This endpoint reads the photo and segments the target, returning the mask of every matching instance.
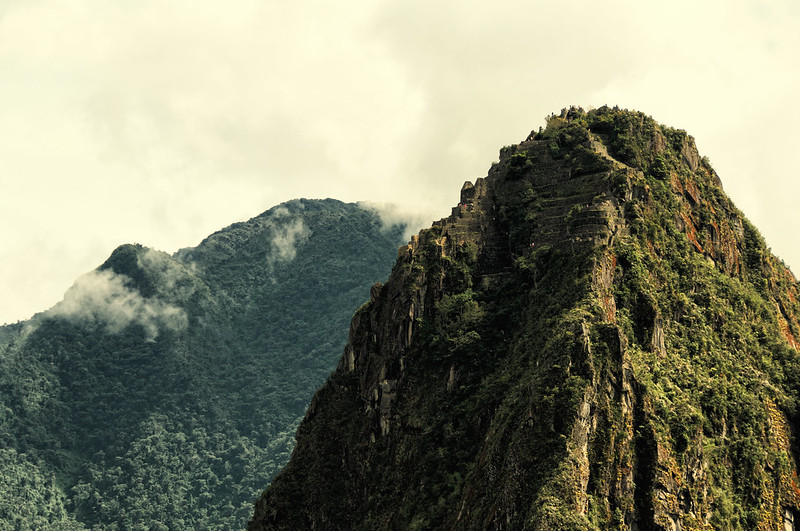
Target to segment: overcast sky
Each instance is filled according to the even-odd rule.
[[[800,3],[796,0],[550,1],[354,0],[347,2],[252,0],[213,1],[117,0],[0,0],[0,323],[25,319],[56,304],[78,276],[98,266],[119,243],[135,242],[169,252],[196,244],[209,233],[295,197],[397,202],[434,220],[448,215],[463,181],[483,177],[502,146],[519,142],[544,123],[545,116],[571,104],[594,108],[605,104],[640,110],[662,123],[687,130],[718,171],[729,194],[795,272],[800,271],[800,158],[800,30]]]

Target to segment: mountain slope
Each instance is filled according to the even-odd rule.
[[[45,529],[242,529],[259,489],[286,462],[293,444],[292,435],[312,393],[331,372],[346,340],[347,323],[373,283],[387,274],[401,237],[402,227],[384,227],[376,213],[334,200],[298,200],[282,204],[257,217],[212,234],[197,247],[169,255],[137,245],[122,245],[96,270],[80,278],[57,306],[24,324],[0,328],[0,440],[4,449],[0,459],[0,528]]]
[[[799,515],[795,433],[798,424],[800,287],[791,272],[770,253],[759,233],[730,202],[708,161],[699,157],[691,137],[638,113],[605,107],[588,113],[573,108],[549,119],[547,126],[520,144],[504,148],[486,178],[465,185],[453,213],[412,239],[386,283],[352,319],[349,343],[335,373],[316,394],[300,426],[292,459],[260,498],[248,530],[279,529],[783,529]]]

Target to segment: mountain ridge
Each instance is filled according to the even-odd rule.
[[[403,228],[384,226],[377,213],[337,200],[302,200],[283,203],[248,221],[236,223],[209,236],[199,246],[171,255],[136,244],[120,245],[98,268],[80,277],[57,305],[27,322],[0,328],[0,501],[0,528],[41,529],[237,529],[244,526],[261,485],[283,465],[293,445],[292,435],[312,393],[331,371],[345,342],[348,321],[375,281],[386,276]]]

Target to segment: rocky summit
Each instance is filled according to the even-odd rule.
[[[352,318],[348,344],[336,370],[314,397],[297,432],[293,458],[258,500],[249,529],[474,529],[789,530],[800,526],[800,499],[796,457],[800,379],[798,282],[784,264],[771,254],[761,235],[724,194],[720,179],[686,132],[663,126],[641,113],[605,107],[588,112],[574,107],[548,118],[546,126],[519,144],[503,148],[487,176],[465,184],[451,215],[413,237],[400,251],[388,282],[374,285],[370,299]]]

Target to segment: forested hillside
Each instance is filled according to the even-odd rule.
[[[294,443],[294,430],[313,392],[335,366],[344,345],[350,316],[368,298],[371,284],[387,276],[404,228],[383,226],[375,212],[333,200],[295,200],[276,207],[247,222],[237,223],[208,237],[199,246],[170,255],[138,245],[121,245],[98,269],[80,277],[58,305],[26,322],[0,328],[0,529],[116,530],[241,529],[246,525],[256,495],[287,460]]]

